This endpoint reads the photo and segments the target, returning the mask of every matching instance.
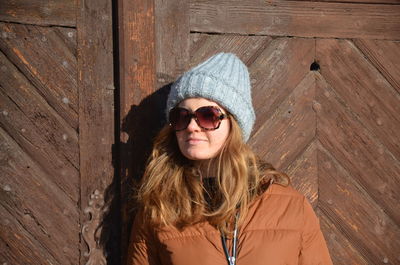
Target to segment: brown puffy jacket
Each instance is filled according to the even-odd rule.
[[[269,188],[250,205],[249,212],[243,224],[239,229],[238,242],[237,265],[293,265],[297,264],[308,265],[327,265],[332,264],[324,238],[321,232],[318,219],[306,198],[290,187],[284,187],[273,183]],[[162,264],[187,265],[202,265],[207,264],[228,265],[223,249],[219,231],[207,223],[202,223],[187,227],[182,232],[170,227],[164,228],[156,232],[146,231],[139,217],[135,219],[128,252],[128,265]],[[228,249],[231,249],[231,241],[228,240]]]

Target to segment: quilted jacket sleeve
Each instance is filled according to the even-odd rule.
[[[132,228],[128,250],[127,261],[127,265],[156,265],[161,264],[158,259],[156,246],[157,246],[154,236],[146,227],[141,214],[137,214],[134,221]]]
[[[304,198],[303,208],[304,214],[304,222],[302,234],[302,243],[299,260],[299,265],[332,265],[332,262],[326,244],[325,240],[321,231],[319,221],[312,207],[306,198]]]

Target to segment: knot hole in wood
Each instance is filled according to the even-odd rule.
[[[319,71],[320,69],[320,64],[319,66],[318,62],[314,61],[310,66],[310,71]]]

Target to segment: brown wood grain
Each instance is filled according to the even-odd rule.
[[[189,35],[190,31],[189,24],[189,1],[183,0],[168,1],[156,0],[154,4],[155,6],[154,14],[157,19],[155,24],[156,54],[156,58],[157,88],[161,87],[175,80],[179,74],[182,74],[186,69],[189,59]]]
[[[72,127],[77,131],[78,125],[78,102],[77,81],[76,58],[71,50],[76,49],[76,45],[73,47],[68,47],[65,41],[58,33],[59,31],[55,28],[51,28],[5,23],[0,23],[0,30],[4,34],[0,41],[0,48],[4,53],[29,80],[37,89],[42,96],[59,115]]]
[[[400,43],[392,41],[376,40],[356,39],[352,42],[360,49],[360,51],[364,54],[391,85],[395,89],[400,93],[400,64],[398,60],[400,57]]]
[[[33,158],[35,162],[39,165],[46,174],[46,178],[55,183],[59,188],[69,199],[75,203],[77,203],[79,199],[79,172],[57,148],[51,141],[44,136],[37,127],[3,91],[0,85],[0,103],[2,107],[2,115],[0,115],[0,123],[2,128],[14,139],[27,155]],[[77,157],[78,151],[77,149],[75,154]]]
[[[2,156],[0,184],[2,188],[0,195],[1,204],[7,211],[1,211],[2,220],[7,219],[10,226],[18,226],[18,229],[3,239],[13,245],[12,254],[19,258],[25,256],[30,257],[30,251],[20,252],[24,247],[35,249],[38,253],[33,254],[39,259],[33,260],[27,264],[39,264],[48,259],[60,264],[76,264],[78,260],[79,226],[78,221],[79,212],[76,206],[77,202],[70,199],[41,167],[22,150],[6,131],[0,129],[0,144]],[[30,239],[26,242],[17,242],[23,238]]]
[[[315,89],[315,85],[313,73],[309,73],[293,91],[277,108],[271,116],[266,118],[262,126],[254,136],[250,139],[249,143],[253,150],[263,158],[271,163],[275,167],[279,169],[284,169],[296,159],[308,146],[315,136],[316,119],[315,114],[312,108],[312,101],[314,97]]]
[[[151,146],[152,126],[156,112],[153,103],[140,104],[156,90],[156,61],[155,10],[154,1],[137,1],[119,0],[118,4],[119,44],[119,81],[120,85],[119,96],[120,105],[119,122],[120,133],[119,137],[120,149],[121,201],[122,225],[121,232],[121,249],[122,263],[125,264],[131,224],[135,215],[132,209],[135,205],[133,198],[133,185],[141,177],[141,172],[146,160],[146,153]],[[167,17],[172,18],[169,13]]]
[[[319,205],[321,210],[346,236],[352,247],[360,253],[362,258],[367,260],[369,264],[380,264],[384,263],[395,264],[398,258],[398,253],[392,250],[400,248],[400,229],[395,220],[391,219],[374,199],[369,196],[367,191],[362,188],[348,171],[343,168],[338,161],[323,148],[319,148],[318,152],[319,168],[319,182],[320,196]]]
[[[8,261],[3,263],[10,264],[40,264],[44,259],[53,264],[57,264],[58,262],[47,250],[40,246],[41,245],[39,240],[26,230],[31,228],[25,228],[20,222],[16,221],[9,211],[0,204],[0,215],[2,222],[0,232],[0,248],[1,246],[0,255],[2,261]]]
[[[317,60],[321,62],[321,73],[325,79],[342,99],[348,108],[356,115],[358,119],[369,131],[374,136],[383,144],[382,148],[387,149],[392,153],[397,160],[400,160],[400,115],[400,95],[381,74],[364,56],[354,45],[351,41],[343,40],[317,40],[317,50],[316,52]]]
[[[42,25],[58,25],[63,26],[76,27],[76,19],[77,1],[63,0],[52,1],[36,0],[31,0],[27,1],[23,0],[15,0],[11,1],[3,0],[0,4],[0,20],[3,21],[20,23]]]
[[[297,159],[290,164],[286,169],[281,170],[285,172],[290,176],[292,186],[301,193],[305,195],[315,209],[318,204],[318,198],[319,194],[318,185],[318,165],[316,147],[317,149],[317,144],[314,139],[307,147],[297,158]]]
[[[321,229],[324,235],[333,263],[334,264],[362,265],[368,265],[370,264],[358,251],[350,242],[348,239],[348,235],[341,231],[337,228],[340,224],[335,223],[330,220],[325,214],[319,214],[320,223]]]
[[[99,220],[92,220],[88,213],[90,209],[89,201],[96,191],[105,198],[105,204],[111,204],[109,211],[105,212],[100,208],[97,214],[106,221],[114,220],[114,216],[119,214],[119,209],[113,208],[111,202],[117,200],[119,195],[116,185],[112,185],[114,178],[113,158],[115,139],[114,130],[115,126],[114,110],[114,74],[113,63],[112,2],[104,0],[86,0],[77,2],[77,45],[78,49],[77,58],[79,105],[79,128],[80,168],[80,221],[81,225],[88,224],[95,227],[100,225]],[[84,254],[89,250],[85,242],[86,238],[81,238],[79,264],[85,264],[90,259],[100,260],[105,252],[93,249],[89,255]],[[107,228],[110,234],[110,228],[116,228],[105,222],[101,234],[102,235],[89,235],[91,240],[97,236],[102,248],[105,240],[110,240],[105,233]],[[117,261],[119,257],[113,256]],[[115,229],[115,234],[120,230]]]
[[[254,62],[249,68],[252,86],[252,92],[253,104],[257,114],[256,121],[253,131],[253,135],[256,135],[258,131],[272,115],[282,102],[304,78],[309,72],[309,66],[314,61],[315,47],[315,41],[310,39],[290,38],[276,38],[259,55]]]
[[[231,33],[263,35],[312,37],[335,38],[355,38],[400,40],[400,5],[348,3],[315,2],[303,1],[263,1],[259,0],[211,1],[191,1],[190,10],[190,30],[196,32]]]
[[[47,167],[49,159],[60,159],[48,168],[48,172],[55,175],[63,174],[67,176],[70,174],[70,180],[66,181],[62,179],[58,180],[54,177],[58,184],[76,201],[78,197],[77,189],[78,187],[78,175],[75,169],[79,168],[78,159],[78,136],[76,131],[68,125],[37,91],[35,87],[31,84],[5,56],[4,54],[0,52],[0,66],[2,77],[0,80],[0,89],[2,96],[1,101],[5,104],[1,107],[9,114],[1,118],[9,125],[2,122],[2,124],[11,130],[20,129],[13,135],[25,139],[20,143],[31,151],[32,157],[36,157],[36,149],[39,149],[37,158],[41,163],[43,167]],[[39,144],[45,144],[44,148]]]
[[[154,4],[155,3],[142,1],[137,3],[121,0],[119,22],[121,27],[119,32],[120,54],[120,60],[121,104],[121,118],[125,117],[133,104],[138,105],[143,98],[155,91],[155,44]],[[122,141],[126,141],[126,137],[122,136]]]
[[[53,27],[53,30],[54,28],[56,34],[62,39],[64,43],[68,48],[71,54],[73,54],[76,58],[77,52],[77,31],[75,28],[57,27]]]
[[[190,63],[188,64],[188,68],[194,67],[196,65],[207,59],[213,55],[220,52],[228,52],[236,54],[247,66],[251,65],[264,49],[269,45],[273,38],[266,36],[248,36],[232,35],[228,34],[224,35],[215,35],[211,34],[191,33],[190,59]]]
[[[317,131],[318,139],[324,147],[359,184],[368,194],[384,211],[396,224],[400,223],[400,214],[398,189],[400,191],[400,162],[394,158],[392,154],[362,125],[358,118],[344,105],[342,101],[332,88],[326,82],[322,76],[316,74],[317,80],[317,91],[318,91],[314,108],[317,113]]]

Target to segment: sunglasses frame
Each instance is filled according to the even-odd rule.
[[[175,128],[174,131],[182,131],[186,129],[189,125],[192,119],[194,118],[195,121],[198,126],[203,129],[209,131],[217,130],[220,126],[223,119],[225,119],[229,116],[228,114],[224,114],[220,108],[216,106],[203,106],[198,108],[193,112],[192,112],[182,107],[175,107],[171,109],[169,113],[171,114],[172,111],[176,109],[181,109],[187,111],[189,115],[190,119],[185,128],[177,130]],[[219,120],[217,126],[214,128],[206,128],[200,125],[200,121],[198,119],[195,112],[202,108],[210,108],[215,109],[221,114],[216,118]],[[173,129],[173,126],[171,122],[169,122],[169,124]]]

